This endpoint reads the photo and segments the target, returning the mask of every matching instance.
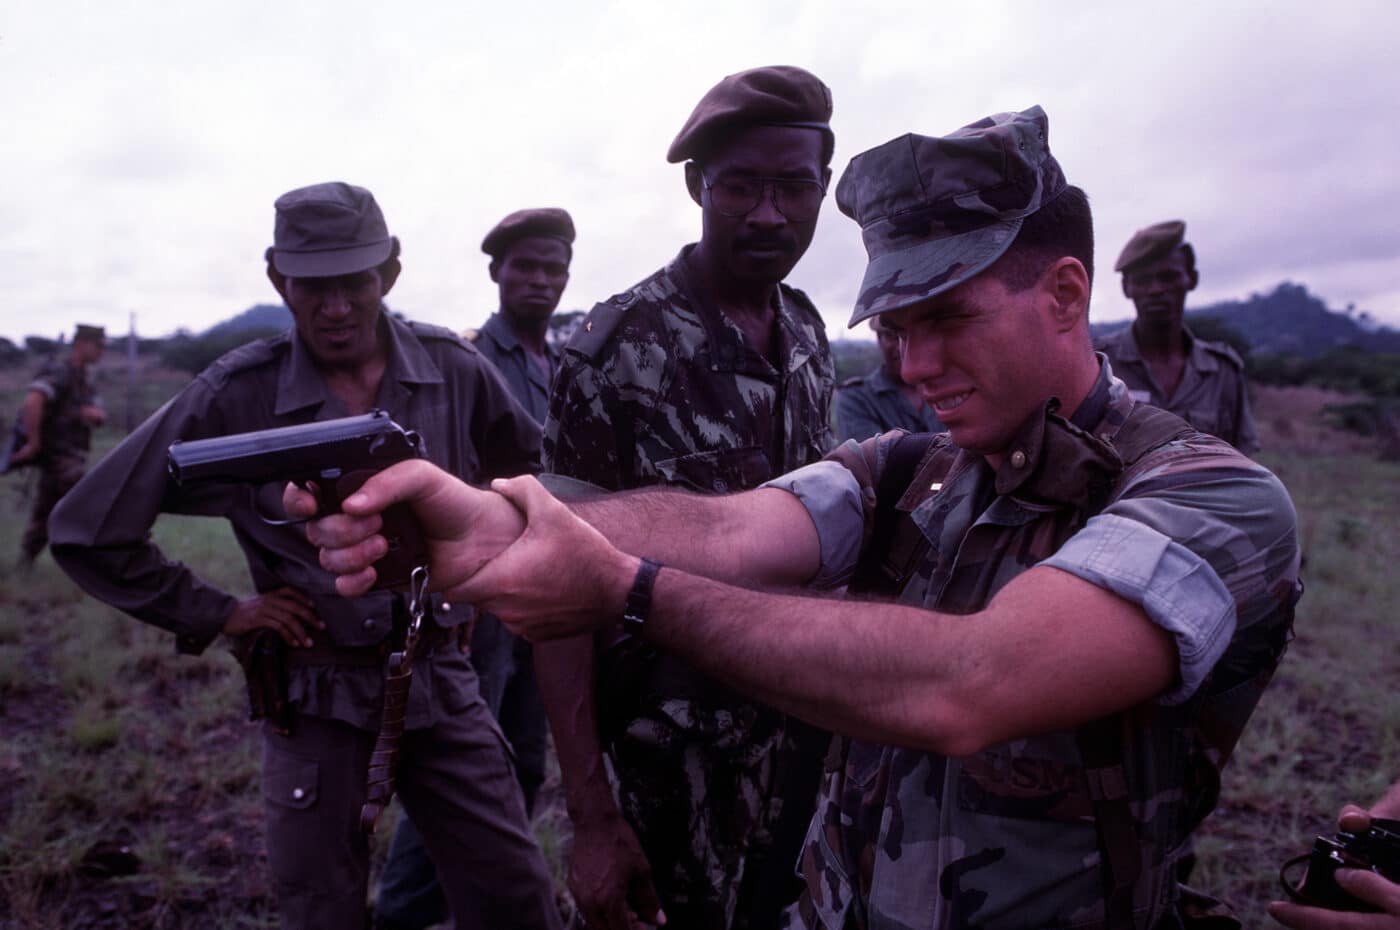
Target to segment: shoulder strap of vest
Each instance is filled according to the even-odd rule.
[[[1193,428],[1184,420],[1171,412],[1145,404],[1138,404],[1131,410],[1127,419],[1111,440],[1113,447],[1123,461],[1125,468],[1130,467],[1148,453],[1176,439],[1183,438],[1193,432]]]
[[[857,592],[883,591],[889,587],[889,574],[886,570],[894,545],[900,521],[896,505],[914,479],[920,463],[933,442],[935,433],[910,433],[902,436],[892,444],[876,490],[876,503],[871,537],[859,561],[850,588]],[[896,574],[902,574],[902,566],[894,566]]]
[[[1093,807],[1104,875],[1106,930],[1133,930],[1133,891],[1143,869],[1142,852],[1130,806],[1126,771],[1123,760],[1122,728],[1125,724],[1125,716],[1117,714],[1078,727],[1076,738]],[[1139,403],[1111,441],[1124,464],[1125,471],[1154,449],[1192,433],[1192,428],[1181,418],[1167,411]]]

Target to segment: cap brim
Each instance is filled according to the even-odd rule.
[[[871,260],[866,269],[853,313],[848,325],[851,329],[871,317],[908,306],[943,293],[984,271],[1006,252],[1021,228],[1024,218],[1018,217],[955,236],[920,242],[903,249],[887,252]]]
[[[311,251],[290,251],[273,249],[273,265],[278,272],[289,277],[328,277],[355,273],[379,266],[392,255],[393,243],[392,237],[380,242],[343,249]]]

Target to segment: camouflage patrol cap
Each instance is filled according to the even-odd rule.
[[[768,66],[728,75],[703,96],[671,144],[667,154],[668,162],[675,163],[702,157],[724,135],[755,126],[787,126],[820,130],[829,142],[834,138],[829,123],[832,112],[832,100],[829,88],[809,71],[793,66]]]
[[[520,239],[531,237],[553,238],[571,246],[575,238],[575,230],[571,217],[565,210],[558,208],[532,208],[512,212],[493,227],[485,236],[481,245],[482,251],[494,258],[499,258],[511,244]]]
[[[1002,255],[1018,235],[1024,219],[1058,196],[1067,187],[1063,172],[1048,148],[1048,117],[1038,105],[1018,113],[998,113],[938,138],[908,134],[853,157],[835,191],[839,208],[860,223],[869,261],[849,326],[942,293],[982,272]]]
[[[341,182],[332,182],[300,188],[284,194],[275,201],[274,245],[267,250],[266,257],[281,274],[293,277],[327,277],[354,273],[379,266],[392,255],[394,240],[389,234],[383,215],[372,194],[364,188]]]
[[[1119,256],[1114,266],[1116,272],[1125,271],[1131,266],[1147,260],[1166,256],[1184,243],[1185,221],[1173,220],[1159,223],[1138,230],[1125,246]]]
[[[87,340],[100,342],[105,341],[105,331],[104,327],[90,324],[77,324],[75,330],[74,341]]]

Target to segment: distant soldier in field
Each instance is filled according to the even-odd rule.
[[[476,349],[446,329],[398,319],[383,305],[401,270],[400,247],[369,190],[338,182],[292,190],[275,203],[274,244],[265,253],[267,277],[293,315],[289,332],[249,343],[219,358],[100,462],[55,510],[51,523],[54,558],[88,593],[174,635],[179,652],[198,655],[223,633],[235,637],[243,649],[254,709],[264,711],[262,784],[269,868],[283,928],[363,928],[371,851],[360,820],[381,722],[403,727],[394,785],[405,810],[419,826],[441,875],[456,928],[558,928],[559,918],[546,863],[532,836],[505,742],[478,691],[476,675],[459,647],[458,628],[468,612],[433,602],[414,656],[410,688],[402,705],[385,706],[385,664],[390,651],[402,648],[408,619],[404,595],[383,589],[349,601],[339,597],[300,528],[268,522],[280,490],[231,484],[177,485],[166,474],[171,443],[334,419],[380,409],[422,436],[429,460],[471,482],[538,468],[539,428]],[[169,561],[151,540],[150,529],[162,511],[227,518],[244,553],[257,594],[244,600],[211,585],[181,563]]]
[[[47,361],[30,384],[19,415],[26,441],[10,455],[10,468],[35,463],[40,469],[37,494],[21,543],[21,566],[31,565],[48,543],[47,520],[58,501],[83,477],[91,441],[91,430],[105,422],[105,411],[89,376],[89,369],[99,361],[105,349],[105,331],[100,327],[79,323],[69,352]]]
[[[499,292],[498,308],[480,329],[470,331],[466,337],[500,371],[516,400],[542,425],[547,411],[550,386],[560,357],[547,338],[550,321],[568,281],[575,230],[570,214],[556,207],[514,211],[493,227],[482,240],[482,251],[491,257],[488,271]],[[512,747],[527,813],[533,815],[535,796],[545,779],[548,744],[548,726],[536,681],[530,644],[510,634],[496,618],[486,613],[477,617],[471,636],[471,661],[480,678],[482,695]],[[383,928],[422,928],[444,921],[448,914],[435,869],[413,823],[404,817],[397,828],[383,872],[375,915]]]
[[[828,421],[834,371],[822,319],[805,295],[783,283],[811,241],[829,180],[833,145],[830,92],[818,78],[796,67],[764,67],[728,76],[703,96],[669,148],[668,161],[683,162],[687,192],[701,210],[702,237],[655,274],[593,308],[566,348],[546,423],[546,469],[615,490],[664,484],[704,494],[751,488],[794,467],[817,461],[832,444]],[[774,926],[779,910],[801,890],[792,871],[815,797],[826,740],[809,727],[732,692],[686,664],[612,630],[535,650],[574,827],[571,886],[590,927],[628,930],[628,908],[653,921],[652,879],[670,929]],[[610,789],[600,751],[607,751],[618,780],[621,816]]]
[[[900,356],[897,336],[885,328],[878,316],[869,321],[881,355],[881,365],[865,375],[853,377],[842,382],[835,394],[835,424],[838,437],[843,441],[852,439],[860,441],[896,428],[914,432],[942,432],[944,428],[930,406],[923,401],[916,387],[905,382],[900,373]]]
[[[1115,374],[1126,383],[1135,400],[1174,412],[1199,430],[1220,437],[1248,455],[1258,451],[1260,447],[1249,405],[1242,359],[1229,345],[1197,339],[1184,323],[1185,296],[1199,284],[1194,249],[1184,240],[1185,222],[1167,221],[1139,230],[1125,246],[1113,267],[1122,274],[1122,291],[1135,305],[1138,317],[1130,327],[1097,340],[1095,347],[1107,354]]]

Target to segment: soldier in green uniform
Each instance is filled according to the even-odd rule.
[[[428,459],[471,481],[537,468],[540,430],[476,349],[446,329],[398,319],[383,304],[401,271],[400,246],[370,191],[337,181],[289,191],[275,201],[273,245],[265,251],[266,277],[292,313],[288,332],[249,343],[219,358],[105,457],[55,509],[51,522],[54,560],[89,594],[171,633],[179,652],[199,655],[223,634],[244,644],[273,642],[275,659],[249,678],[269,705],[286,705],[262,721],[262,794],[268,867],[284,930],[360,930],[364,925],[371,849],[360,821],[382,721],[387,721],[385,658],[403,642],[407,611],[404,595],[382,589],[350,601],[333,595],[332,580],[299,530],[264,517],[276,508],[264,491],[230,483],[176,485],[167,472],[171,443],[310,423],[380,410],[422,436]],[[407,693],[398,705],[402,739],[394,757],[394,786],[436,862],[456,930],[509,928],[557,930],[560,923],[545,859],[533,839],[507,747],[459,644],[458,629],[469,614],[438,599],[424,624]],[[242,599],[220,589],[159,550],[150,534],[158,515],[169,512],[227,518],[245,555],[256,595]]]
[[[79,323],[67,357],[50,359],[31,382],[19,415],[27,441],[10,456],[10,468],[36,463],[40,470],[37,495],[21,543],[21,565],[31,565],[48,543],[47,523],[55,504],[83,477],[90,446],[92,429],[105,422],[105,413],[95,389],[89,378],[89,369],[99,361],[105,349],[105,333],[101,327]]]
[[[702,98],[670,147],[668,161],[685,163],[686,190],[701,209],[702,237],[655,274],[593,308],[565,350],[545,429],[545,469],[617,490],[664,484],[706,494],[748,488],[823,456],[833,442],[827,425],[834,372],[823,322],[806,295],[782,282],[810,244],[831,172],[830,92],[818,78],[796,67],[766,67],[728,76]],[[575,831],[570,883],[591,927],[627,927],[623,912],[629,888],[645,888],[650,873],[671,928],[769,927],[800,889],[790,872],[815,795],[825,738],[761,705],[744,699],[670,656],[643,655],[616,629],[599,635],[597,677],[593,639],[536,649],[541,688],[549,711]],[[603,774],[594,694],[603,720],[603,744],[617,777],[621,818]],[[650,919],[648,893],[635,894],[633,905]]]
[[[841,734],[800,864],[807,889],[789,919],[828,930],[859,928],[1181,928],[1202,899],[1177,883],[1177,863],[1219,795],[1221,768],[1286,646],[1299,587],[1297,518],[1284,486],[1262,466],[1169,413],[1136,402],[1090,343],[1088,311],[1093,268],[1093,225],[1085,192],[1069,185],[1049,148],[1047,116],[1038,108],[984,118],[943,137],[906,135],[854,157],[837,187],[837,205],[860,223],[869,259],[851,325],[878,314],[901,336],[902,369],[948,429],[935,436],[894,433],[842,445],[826,459],[745,494],[706,497],[656,490],[563,504],[530,476],[496,483],[484,494],[416,462],[377,475],[339,516],[315,522],[308,531],[347,596],[372,582],[371,561],[385,550],[375,514],[393,500],[410,500],[432,537],[434,576],[456,598],[486,606],[534,642],[623,623],[633,634],[756,697]],[[792,587],[849,585],[860,597],[802,596]],[[315,509],[311,496],[292,488],[283,500],[297,514]]]
[[[882,326],[878,316],[869,320],[881,355],[881,365],[865,375],[849,378],[841,383],[835,394],[835,426],[839,438],[861,440],[895,429],[902,429],[912,432],[941,432],[943,428],[931,409],[921,398],[916,387],[905,382],[900,373],[900,355],[896,336]]]
[[[1184,323],[1185,298],[1200,282],[1193,247],[1184,240],[1185,222],[1169,221],[1140,229],[1124,247],[1114,266],[1122,274],[1122,292],[1134,303],[1138,317],[1131,326],[1098,340],[1095,346],[1109,357],[1115,375],[1124,381],[1136,400],[1169,410],[1204,432],[1220,437],[1248,455],[1258,451],[1260,447],[1249,405],[1242,360],[1230,345],[1198,339]]]

